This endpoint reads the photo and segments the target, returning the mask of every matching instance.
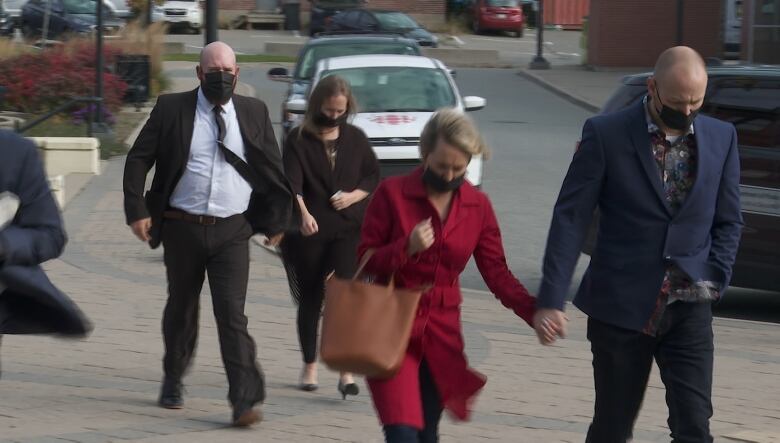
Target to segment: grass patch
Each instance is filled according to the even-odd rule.
[[[289,63],[294,63],[297,59],[297,57],[280,55],[258,54],[241,54],[236,56],[237,58],[237,63],[261,63],[266,62]],[[176,61],[199,62],[199,54],[193,54],[169,54],[163,55],[163,61]]]
[[[105,159],[127,153],[129,147],[124,144],[125,140],[131,133],[146,117],[146,113],[131,110],[119,112],[116,116],[116,122],[111,128],[111,133],[99,136],[100,144],[101,158]],[[74,124],[71,120],[61,117],[54,117],[25,132],[23,136],[36,137],[87,137],[87,124]],[[32,120],[36,116],[29,116],[28,119]]]

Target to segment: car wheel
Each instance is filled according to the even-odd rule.
[[[524,34],[524,29],[522,28],[519,29],[514,32],[515,39],[516,38],[522,38]]]
[[[478,35],[482,32],[482,31],[479,25],[479,21],[475,19],[475,20],[472,21],[472,28],[473,34]]]
[[[197,35],[201,34],[201,26],[191,26],[190,29],[192,33],[193,34]]]

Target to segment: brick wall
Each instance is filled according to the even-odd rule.
[[[221,10],[244,11],[249,11],[255,9],[255,0],[219,0],[219,4],[218,8]]]
[[[588,64],[599,67],[652,67],[657,57],[663,50],[676,44],[677,32],[677,0],[592,0],[589,21],[588,50]],[[684,0],[684,13],[683,44],[694,48],[705,57],[720,57],[722,53],[722,21],[723,7],[721,1],[711,0]]]

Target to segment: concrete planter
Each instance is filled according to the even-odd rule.
[[[100,173],[100,156],[99,149],[100,143],[98,139],[85,137],[31,137],[30,139],[38,146],[48,176],[66,175],[74,173],[81,173],[97,175]]]

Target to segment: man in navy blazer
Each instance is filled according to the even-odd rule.
[[[52,333],[78,337],[86,335],[91,327],[77,306],[53,285],[39,265],[44,262],[60,255],[66,242],[66,238],[57,204],[54,200],[35,146],[32,142],[9,131],[1,130],[0,135],[0,150],[2,157],[0,164],[0,224],[0,334],[45,334]],[[14,203],[9,211],[10,201]]]
[[[697,114],[704,99],[708,76],[701,56],[689,47],[674,47],[662,53],[648,82],[648,93],[643,101],[619,112],[593,117],[585,123],[581,142],[573,158],[556,203],[546,249],[535,324],[541,343],[550,344],[565,332],[564,302],[593,212],[597,207],[601,215],[596,245],[573,304],[588,315],[587,335],[592,348],[596,399],[587,443],[627,442],[631,437],[654,358],[667,391],[668,421],[673,442],[713,442],[709,429],[713,360],[712,305],[728,287],[742,227],[739,193],[740,170],[735,128],[730,124]]]

